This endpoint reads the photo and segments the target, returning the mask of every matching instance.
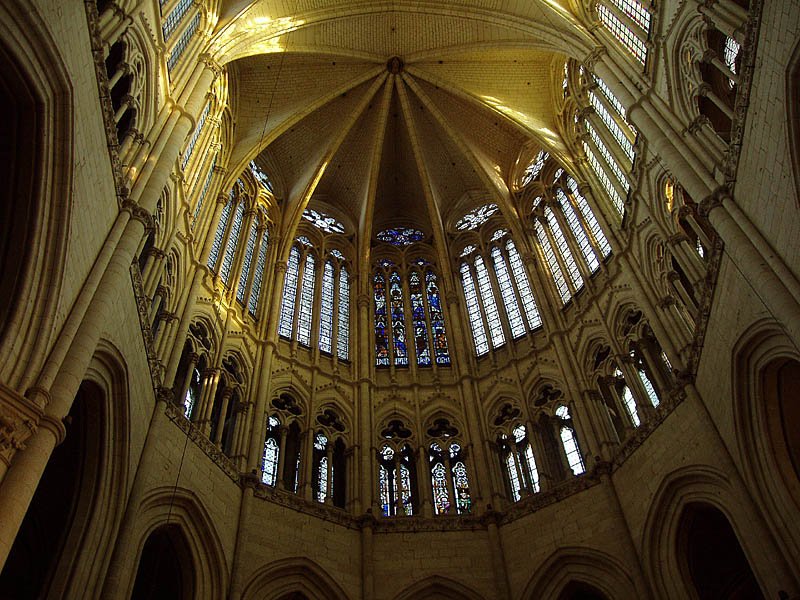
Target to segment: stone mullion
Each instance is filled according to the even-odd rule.
[[[417,380],[418,365],[417,362],[417,352],[415,334],[413,323],[413,309],[410,297],[409,278],[409,271],[405,269],[401,271],[398,269],[401,279],[401,291],[404,309],[403,313],[406,338],[406,350],[408,358],[410,376],[413,381]]]
[[[731,0],[717,0],[713,2],[699,3],[697,8],[698,12],[711,21],[714,27],[728,36],[736,40],[740,45],[744,45],[746,33],[745,28],[748,14],[746,10]]]
[[[730,103],[722,98],[714,91],[710,85],[704,82],[705,83],[700,84],[695,92],[698,96],[707,98],[713,102],[717,107],[730,121],[734,120],[735,115]]]
[[[249,304],[258,263],[261,246],[264,242],[267,229],[266,224],[261,220],[257,226],[256,233],[256,238],[251,259],[248,275],[246,279],[243,296],[242,309],[243,314],[249,314]],[[265,287],[266,268],[267,262],[265,253],[265,262],[262,277],[261,288],[260,293],[265,293]],[[247,239],[245,239],[245,253],[246,249]],[[237,296],[238,294],[238,280],[237,282]],[[247,233],[249,239],[249,230]]]
[[[491,246],[484,259],[484,263],[487,273],[492,291],[494,295],[500,321],[506,344],[512,356],[516,356],[515,348],[513,343],[515,339],[511,330],[510,319],[503,295],[500,286],[493,257],[491,255]]]
[[[525,424],[528,442],[531,446],[534,457],[536,463],[539,480],[539,489],[542,491],[549,489],[558,483],[558,478],[552,473],[548,455],[546,445],[539,432],[539,429],[534,427],[529,419]],[[533,494],[533,481],[531,481],[531,491]],[[530,469],[527,474],[530,476]]]
[[[191,385],[191,382],[193,378],[195,369],[199,361],[199,354],[192,352],[189,356],[188,368],[183,382],[182,383],[178,396],[174,400],[176,405],[183,405],[186,396]],[[192,408],[192,412],[196,411],[199,399],[196,399],[196,403]],[[188,416],[191,418],[192,414]]]
[[[534,493],[532,485],[522,465],[522,460],[520,456],[519,444],[515,441],[513,433],[509,439],[511,450],[512,461],[517,474],[520,487],[520,497],[523,498]]]
[[[325,505],[333,505],[333,464],[334,466],[333,460],[334,448],[333,443],[330,439],[326,446],[326,452],[327,468]]]
[[[221,405],[219,414],[218,414],[215,434],[213,440],[211,440],[217,447],[221,447],[221,444],[227,410],[231,400],[234,390],[234,388],[228,386],[224,389],[221,400]],[[209,416],[209,422],[213,415],[213,409]]]
[[[282,423],[280,427],[280,432],[279,451],[277,477],[276,486],[282,489],[286,489],[285,480],[286,458],[286,446],[289,429],[289,423]]]
[[[606,379],[609,391],[615,403],[620,415],[624,415],[623,422],[625,430],[628,435],[638,427],[633,422],[633,420],[626,406],[624,399],[620,394],[616,387],[617,377],[610,374]],[[630,389],[630,385],[627,378],[623,373],[623,379],[626,386]],[[637,415],[641,424],[644,420],[637,409]],[[634,394],[635,404],[638,410],[638,403]]]
[[[458,505],[453,478],[452,460],[450,456],[450,452],[449,448],[444,449],[443,464],[445,468],[445,476],[446,484],[450,506],[450,514],[458,514],[457,506]],[[429,472],[429,481],[431,478]]]
[[[433,483],[429,461],[428,449],[424,446],[420,446],[415,455],[418,487],[421,493],[420,503],[421,515],[428,518],[432,517],[435,513],[434,504]]]
[[[423,319],[426,324],[426,333],[431,361],[431,367],[434,373],[434,377],[438,376],[438,365],[436,361],[435,341],[433,329],[427,289],[426,275],[426,271],[420,271],[421,281],[421,291],[423,310]],[[437,276],[437,287],[439,287],[440,301],[440,306],[443,305],[442,298],[442,289],[439,285]],[[442,313],[444,316],[444,311],[442,307]],[[445,324],[445,331],[447,331],[447,327]]]

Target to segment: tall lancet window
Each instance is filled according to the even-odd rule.
[[[259,306],[259,301],[263,279],[263,276],[266,263],[269,235],[266,227],[262,222],[263,231],[258,253],[258,256],[248,302],[248,310],[251,315],[255,317]]]
[[[376,366],[381,367],[388,367],[390,363],[389,338],[387,324],[386,281],[384,275],[380,272],[373,278],[373,287],[375,310],[375,340]]]
[[[350,286],[348,270],[341,266],[339,273],[339,283],[337,304],[338,308],[337,351],[339,360],[349,360],[349,316]]]
[[[314,304],[315,268],[315,260],[313,254],[306,254],[305,265],[303,271],[298,319],[297,338],[298,342],[306,346],[310,345],[311,327],[311,323]]]
[[[408,366],[408,352],[406,342],[406,338],[403,297],[401,280],[398,271],[394,269],[391,273],[389,280],[389,290],[391,317],[394,360],[394,365],[402,367]]]
[[[234,206],[234,201],[235,191],[231,190],[228,201],[222,210],[219,222],[215,234],[208,260],[207,265],[210,269],[214,270],[216,266],[227,229],[229,219]]]
[[[491,254],[503,302],[508,320],[513,338],[523,337],[527,332],[523,318],[514,291],[505,257],[499,247],[496,246],[491,249]]]
[[[529,280],[520,256],[513,241],[510,238],[506,243],[506,249],[513,274],[519,290],[529,327],[532,330],[539,328],[542,324],[541,317],[531,289]]]
[[[483,306],[486,313],[492,347],[496,349],[505,343],[505,337],[502,327],[497,306],[487,270],[482,257],[479,255],[475,257],[474,263],[477,281]]]
[[[597,10],[600,21],[613,36],[627,51],[631,56],[643,65],[647,62],[647,41],[650,33],[651,21],[651,16],[647,8],[637,0],[601,0],[597,5]]]
[[[435,273],[429,269],[425,274],[430,323],[433,338],[433,345],[436,364],[444,366],[450,365],[450,357],[445,329],[444,316],[441,304],[441,298]]]
[[[410,273],[409,285],[415,352],[418,366],[431,366],[431,355],[428,340],[428,330],[425,315],[425,310],[423,296],[422,282],[418,271],[415,270]]]
[[[323,271],[321,299],[320,327],[319,336],[319,344],[320,350],[326,353],[331,353],[332,349],[333,322],[334,312],[334,287],[335,283],[334,272],[334,268],[332,263],[329,259],[325,264]]]
[[[246,290],[249,278],[258,235],[258,219],[253,219],[251,223],[249,232],[247,237],[244,260],[241,271],[237,291],[237,299],[240,303],[244,303],[245,299]]]
[[[488,353],[489,349],[488,340],[482,317],[473,276],[470,268],[466,262],[463,262],[460,269],[468,314],[476,352],[478,356]]]
[[[571,299],[571,294],[551,243],[540,221],[538,220],[534,222],[534,231],[537,239],[543,251],[544,256],[550,270],[554,282],[561,298],[562,302],[566,304]]]
[[[291,249],[286,271],[280,317],[279,328],[279,335],[288,338],[292,337],[295,307],[299,270],[300,252],[296,246]]]

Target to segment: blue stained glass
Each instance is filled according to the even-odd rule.
[[[472,274],[466,262],[461,264],[460,270],[462,278],[462,284],[464,291],[467,311],[470,322],[471,329],[475,346],[476,354],[480,356],[487,353],[489,348],[487,337],[483,321]]]
[[[330,252],[331,255],[340,260],[345,260],[345,258],[343,254],[337,249],[332,249]]]
[[[426,283],[431,330],[433,335],[433,345],[435,357],[437,365],[447,366],[451,364],[449,353],[448,344],[445,330],[444,317],[441,305],[441,298],[435,274],[430,270],[426,272]]]
[[[203,110],[188,144],[184,152],[181,164],[183,170],[185,170],[189,161],[202,131],[208,115],[210,111],[210,103],[206,103],[204,110]]]
[[[293,247],[290,252],[285,279],[279,326],[279,335],[287,338],[291,338],[292,334],[298,277],[300,252],[296,247]]]
[[[435,514],[449,514],[451,507],[451,503],[449,497],[446,476],[446,471],[444,466],[440,461],[434,464],[431,470],[432,487],[434,508]]]
[[[179,62],[182,55],[200,25],[200,15],[198,12],[194,17],[174,45],[167,61],[168,70],[169,74]]]
[[[331,262],[327,261],[324,266],[322,283],[321,298],[320,331],[319,329],[319,346],[321,351],[328,353],[332,352],[333,309],[334,291],[334,269]]]
[[[259,299],[263,278],[263,274],[265,266],[268,244],[268,230],[265,229],[262,238],[258,255],[258,258],[249,300],[248,303],[248,309],[251,315],[255,316],[259,303]]]
[[[373,284],[375,308],[375,340],[376,366],[381,367],[388,367],[390,363],[387,324],[386,290],[384,274],[379,273],[374,276]]]
[[[176,6],[169,14],[162,24],[162,31],[164,42],[168,41],[171,35],[176,29],[189,9],[192,5],[192,0],[180,0]]]
[[[427,326],[425,318],[425,313],[422,288],[419,273],[416,271],[412,271],[409,280],[409,287],[412,310],[412,317],[417,364],[420,366],[431,366],[432,362],[428,341]]]
[[[303,272],[299,311],[298,318],[297,338],[298,342],[306,346],[310,345],[311,321],[313,309],[315,280],[315,261],[313,255],[307,253],[305,261],[305,266]]]
[[[227,286],[230,274],[237,247],[242,224],[244,216],[244,203],[240,202],[236,210],[231,230],[225,249],[222,265],[220,271],[221,278]]]
[[[338,358],[342,360],[348,360],[349,356],[349,303],[350,299],[349,294],[349,276],[346,269],[341,268],[339,274],[338,318],[337,346]]]
[[[384,242],[397,246],[406,246],[424,240],[424,233],[417,229],[405,227],[397,227],[384,230],[377,234],[377,239]]]
[[[390,276],[389,283],[389,291],[391,303],[391,310],[392,332],[394,355],[394,362],[395,366],[408,366],[408,352],[406,344],[406,339],[404,313],[402,290],[401,280],[398,271],[393,271]]]

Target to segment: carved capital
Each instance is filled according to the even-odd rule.
[[[361,309],[361,308],[368,309],[371,299],[369,295],[365,294],[358,294],[356,299],[358,308]]]
[[[25,448],[25,443],[36,430],[36,424],[30,419],[10,411],[0,408],[0,459],[7,466],[9,466],[13,457],[17,450],[21,450]]]
[[[154,229],[154,222],[151,214],[134,202],[126,198],[122,203],[121,210],[129,213],[132,219],[141,222],[147,231],[150,231]]]

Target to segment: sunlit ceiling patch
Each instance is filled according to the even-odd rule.
[[[301,216],[326,233],[344,233],[345,231],[343,224],[333,217],[321,212],[311,209],[306,209]]]
[[[421,231],[413,228],[403,227],[394,227],[382,231],[377,234],[377,239],[381,241],[397,246],[406,246],[424,240],[425,234]]]
[[[473,230],[475,229],[487,221],[498,209],[497,203],[490,203],[474,209],[463,216],[456,224],[456,229],[461,230]]]

